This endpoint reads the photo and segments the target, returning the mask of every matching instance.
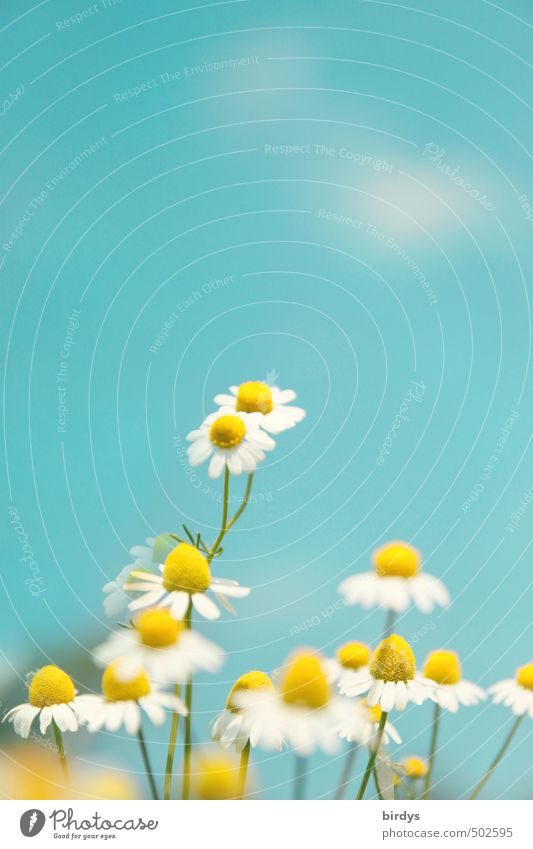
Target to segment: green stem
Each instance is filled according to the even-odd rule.
[[[356,742],[352,742],[348,750],[337,788],[334,797],[335,800],[342,800],[344,797],[346,789],[353,771],[358,745]]]
[[[375,742],[371,750],[370,755],[360,788],[357,795],[356,800],[362,800],[373,769],[378,751],[380,747],[388,715],[387,712],[382,712],[380,719]]]
[[[393,610],[389,610],[387,616],[383,638],[387,638],[391,636],[393,632],[393,629],[395,624],[397,613]]]
[[[186,685],[185,702],[187,710],[185,721],[183,771],[182,798],[184,800],[189,799],[190,793],[190,775],[191,753],[191,734],[192,712],[192,677],[190,677]],[[185,628],[190,630],[191,626],[192,610],[192,601],[190,601],[184,620]]]
[[[439,704],[435,703],[433,722],[428,763],[428,770],[424,780],[424,787],[422,795],[422,799],[426,800],[429,799],[430,792],[431,780],[434,764],[437,746],[437,741],[441,709]]]
[[[305,795],[305,786],[307,758],[303,757],[299,755],[295,755],[295,768],[294,791],[293,796],[294,800],[303,800]]]
[[[54,719],[52,721],[52,726],[57,750],[60,762],[65,778],[69,780],[69,770],[63,742],[62,734]]]
[[[164,787],[164,800],[170,800],[171,797],[172,783],[173,763],[175,754],[175,749],[179,725],[179,714],[174,711],[172,715],[171,728],[167,756],[165,776]],[[176,684],[175,692],[178,697],[180,696],[181,686]]]
[[[379,784],[377,773],[375,766],[372,769],[373,776],[378,798],[383,801],[383,797]]]
[[[253,473],[248,476],[246,488],[242,503],[230,521],[228,523],[229,501],[229,482],[230,476],[228,468],[226,466],[224,480],[223,511],[220,531],[208,555],[208,564],[210,564],[213,558],[217,553],[221,543],[227,533],[233,526],[241,516],[249,501],[253,480]]]
[[[146,746],[143,734],[141,727],[140,726],[137,734],[141,751],[144,766],[150,787],[152,797],[155,801],[159,799],[152,770],[150,763]]]
[[[244,797],[246,782],[250,753],[250,740],[249,738],[241,754],[239,770],[239,776],[238,799],[242,800]]]
[[[479,794],[492,775],[495,770],[502,759],[512,740],[525,714],[521,714],[514,722],[510,731],[504,741],[501,748],[487,771],[468,799],[470,800],[476,799]]]

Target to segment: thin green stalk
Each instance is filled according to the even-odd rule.
[[[240,801],[244,798],[246,782],[250,753],[250,740],[249,738],[241,754],[239,770],[239,778],[238,795],[237,797]]]
[[[293,796],[294,800],[303,800],[305,796],[305,789],[307,770],[306,772],[307,758],[296,754],[295,757],[295,772]]]
[[[168,749],[164,785],[164,800],[170,800],[171,796],[172,784],[173,764],[177,737],[179,725],[179,714],[174,711],[172,715],[171,728]],[[179,697],[181,693],[181,686],[176,684],[175,693]]]
[[[517,718],[513,724],[510,731],[504,741],[501,748],[487,771],[468,799],[470,800],[476,799],[479,794],[492,775],[495,770],[502,759],[512,740],[525,714],[523,714]]]
[[[141,751],[144,766],[146,774],[150,787],[152,797],[155,801],[159,799],[155,782],[143,734],[141,726],[140,726],[137,734]]]
[[[226,527],[226,532],[230,530],[240,517],[244,511],[249,502],[253,480],[253,472],[248,476],[246,488],[242,503]]]
[[[397,615],[395,610],[389,610],[387,616],[383,638],[387,638],[392,635]]]
[[[424,787],[422,795],[422,799],[426,800],[429,799],[432,774],[433,770],[437,746],[437,741],[441,711],[440,705],[435,703],[433,722],[428,763],[428,770],[424,780]]]
[[[376,767],[374,766],[372,769],[373,776],[378,798],[383,801],[383,797],[379,784]]]
[[[344,798],[346,790],[353,772],[358,745],[356,742],[352,742],[346,756],[338,785],[335,792],[334,799],[337,800],[341,800]]]
[[[229,487],[230,473],[226,466],[224,479],[223,512],[221,526],[219,533],[211,549],[207,559],[209,564],[218,551],[220,545],[226,534],[233,526],[243,513],[249,501],[253,480],[253,473],[248,476],[246,488],[242,503],[228,523],[229,501]]]
[[[183,772],[182,799],[188,799],[190,794],[190,773],[191,751],[191,735],[192,713],[192,677],[190,677],[186,685],[185,702],[187,710],[185,718]],[[184,620],[185,628],[190,630],[191,626],[192,612],[192,601],[190,601]]]
[[[373,769],[378,751],[380,747],[388,715],[387,712],[382,712],[379,723],[375,742],[371,750],[370,755],[360,788],[357,795],[356,800],[362,800]]]
[[[52,721],[52,726],[57,750],[60,762],[64,775],[67,780],[69,779],[69,769],[67,761],[63,741],[62,734],[54,719]]]

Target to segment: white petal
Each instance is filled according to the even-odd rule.
[[[246,597],[250,594],[251,588],[225,584],[216,579],[213,579],[210,588],[218,594],[226,595],[231,597],[242,598]]]
[[[139,598],[134,601],[130,602],[128,606],[131,611],[143,609],[143,607],[150,606],[157,603],[166,593],[165,587],[158,587],[158,588],[144,594]]]
[[[52,711],[51,707],[47,706],[42,709],[40,714],[39,721],[41,734],[45,734],[53,718]]]
[[[189,604],[189,594],[183,591],[177,591],[173,593],[173,599],[170,608],[170,612],[172,617],[177,620],[181,620],[185,617]]]
[[[405,708],[408,700],[407,693],[407,689],[405,683],[402,681],[398,681],[396,687],[395,702],[395,706],[398,711],[403,711]]]
[[[203,593],[196,593],[191,596],[193,605],[200,615],[209,620],[219,619],[220,615],[220,612],[216,604]]]
[[[375,679],[372,684],[369,690],[367,698],[367,703],[369,707],[373,707],[378,704],[379,701],[384,688],[384,681]]]
[[[187,450],[188,459],[191,466],[194,467],[204,462],[211,454],[213,450],[212,445],[208,439],[200,439],[194,442]]]
[[[20,736],[25,739],[28,737],[33,720],[38,713],[40,709],[30,704],[22,704],[9,711],[4,718],[13,722],[15,732]]]
[[[208,474],[210,478],[214,479],[218,478],[221,474],[224,468],[225,464],[225,458],[222,454],[215,452],[212,457],[208,468]]]
[[[140,727],[140,712],[139,707],[135,701],[126,702],[126,707],[124,713],[124,721],[126,732],[132,735],[136,735]]]
[[[396,693],[396,683],[388,680],[384,685],[380,700],[380,705],[383,712],[390,712],[394,706]]]

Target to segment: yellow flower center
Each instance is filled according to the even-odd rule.
[[[156,609],[152,610],[147,610],[141,613],[135,622],[135,628],[139,634],[142,643],[151,648],[164,648],[176,643],[180,632],[184,629],[184,624],[172,618],[168,610],[164,609]]]
[[[238,446],[243,440],[246,433],[246,428],[242,419],[237,416],[231,415],[223,415],[216,419],[211,426],[209,434],[209,438],[214,445],[223,449],[228,449]]]
[[[457,684],[462,678],[460,662],[456,652],[443,650],[431,652],[426,660],[423,672],[424,676],[442,685],[450,685]]]
[[[418,756],[406,757],[402,762],[407,777],[416,779],[426,777],[428,770],[428,763]]]
[[[238,678],[231,689],[226,702],[226,709],[234,711],[239,709],[234,705],[233,698],[236,693],[240,691],[260,690],[262,689],[273,690],[273,686],[270,677],[261,671],[255,670],[244,674]]]
[[[530,663],[521,667],[517,670],[516,679],[518,684],[528,690],[533,690],[533,663]]]
[[[240,385],[238,390],[236,408],[238,411],[250,413],[257,412],[261,413],[265,415],[271,412],[273,408],[272,393],[269,386],[261,382],[247,382]]]
[[[195,798],[203,800],[223,800],[237,798],[239,791],[239,784],[238,780],[239,772],[238,765],[227,756],[221,754],[216,756],[202,757],[194,771],[193,784],[193,794]]]
[[[117,660],[105,669],[102,679],[102,690],[103,694],[108,701],[122,701],[137,700],[149,694],[151,689],[149,681],[146,673],[142,671],[132,679],[125,681],[121,680],[117,673]]]
[[[192,594],[205,592],[211,584],[211,577],[209,567],[206,559],[197,548],[187,543],[181,543],[170,552],[165,561],[163,576],[163,585],[168,592],[183,591]]]
[[[281,686],[282,697],[287,704],[313,709],[322,708],[329,702],[330,693],[326,675],[319,657],[313,653],[299,652],[289,664],[284,673]]]
[[[345,644],[337,649],[336,655],[339,662],[344,668],[356,670],[363,666],[367,666],[370,658],[370,649],[366,644],[353,641]]]
[[[410,578],[417,574],[420,563],[420,556],[417,550],[403,542],[392,542],[375,551],[373,557],[375,569],[378,575],[382,577],[397,577]]]
[[[73,682],[69,676],[62,670],[54,665],[47,665],[38,670],[33,677],[29,689],[29,703],[35,707],[42,708],[51,705],[69,703],[75,698],[75,690]]]
[[[396,635],[392,635],[380,642],[372,655],[370,665],[370,673],[375,679],[391,682],[406,681],[414,678],[416,664],[412,649],[404,639]]]
[[[382,711],[380,706],[376,705],[372,707],[369,707],[366,698],[360,700],[359,704],[367,711],[369,721],[378,724],[381,718]]]

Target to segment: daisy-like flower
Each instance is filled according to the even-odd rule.
[[[493,696],[493,702],[496,704],[503,703],[506,707],[510,707],[515,716],[522,716],[527,712],[530,718],[533,719],[533,663],[529,663],[517,669],[515,678],[502,680],[488,688],[488,692]]]
[[[292,390],[281,390],[276,386],[271,386],[266,383],[255,381],[250,381],[237,386],[230,386],[230,394],[220,394],[215,396],[214,402],[220,406],[230,408],[238,412],[253,413],[261,414],[261,428],[273,434],[278,434],[293,427],[305,417],[305,411],[298,407],[288,405],[297,398],[296,393]]]
[[[115,579],[105,584],[102,589],[106,595],[103,602],[104,610],[108,618],[115,619],[126,608],[128,601],[128,597],[124,589],[124,585],[133,569],[139,568],[149,569],[152,564],[152,554],[154,542],[154,538],[146,538],[146,545],[133,546],[129,551],[134,560],[134,562],[124,567],[119,573]]]
[[[192,779],[192,797],[201,800],[221,800],[236,799],[239,794],[239,763],[227,752],[222,753],[219,749],[214,752],[205,751],[195,757]]]
[[[265,459],[265,451],[272,451],[276,443],[261,427],[261,414],[236,411],[230,407],[222,407],[218,412],[208,415],[199,428],[190,432],[185,439],[192,443],[187,450],[190,465],[194,467],[211,458],[208,469],[209,478],[219,478],[226,466],[230,474],[237,475],[243,472],[250,474],[256,470],[258,463]]]
[[[420,571],[421,556],[418,551],[403,541],[393,541],[375,551],[373,555],[374,571],[350,576],[341,583],[338,590],[348,605],[360,604],[365,609],[377,606],[384,610],[389,610],[400,613],[406,610],[411,602],[420,610],[425,613],[431,612],[436,604],[445,608],[449,603],[449,595],[447,589],[439,579]]]
[[[367,746],[372,746],[375,741],[382,712],[380,706],[369,707],[366,699],[361,699],[354,704],[350,699],[341,700],[344,707],[343,715],[339,727],[339,734],[341,739]],[[387,720],[384,727],[383,742],[387,745],[391,740],[396,743],[401,744],[401,738],[393,724]]]
[[[327,659],[325,665],[328,675],[330,681],[337,681],[348,671],[361,671],[368,667],[370,659],[370,648],[365,644],[360,642],[352,641],[339,647],[336,651],[335,658]]]
[[[253,691],[236,693],[233,698],[238,706],[244,708],[251,720],[258,723],[264,736],[272,738],[277,734],[302,757],[311,755],[317,748],[330,755],[340,748],[338,729],[343,714],[340,699],[331,692],[323,658],[313,650],[299,649],[290,656],[279,679],[278,686],[271,690]]]
[[[140,668],[146,669],[151,681],[160,684],[183,683],[198,672],[215,673],[221,668],[224,656],[223,650],[197,632],[186,628],[183,622],[173,618],[166,608],[144,610],[135,617],[132,628],[122,628],[112,633],[106,641],[95,648],[93,654],[98,665],[106,666],[118,657],[123,658],[123,667],[129,666],[133,674]]]
[[[427,776],[429,769],[428,763],[423,758],[416,756],[407,756],[401,761],[401,765],[407,778],[414,780],[418,780]]]
[[[16,706],[5,715],[3,721],[7,720],[13,723],[15,732],[23,738],[28,738],[33,720],[39,715],[40,732],[44,735],[53,720],[61,732],[78,730],[78,721],[77,717],[81,696],[77,696],[73,681],[65,672],[55,665],[47,665],[38,670],[33,676],[29,686],[29,702]]]
[[[151,572],[134,570],[124,587],[127,592],[142,594],[127,605],[132,612],[151,607],[161,607],[168,608],[172,617],[179,620],[185,617],[190,602],[201,616],[207,619],[216,619],[221,615],[218,607],[206,594],[207,590],[211,590],[223,605],[227,606],[226,597],[245,598],[250,592],[249,588],[239,586],[236,581],[212,578],[207,558],[195,547],[187,543],[182,542],[173,549],[159,567],[162,574],[158,575]]]
[[[81,722],[86,723],[89,732],[95,732],[104,727],[111,732],[116,732],[123,724],[127,733],[132,735],[138,733],[141,726],[141,711],[145,712],[154,725],[161,725],[165,719],[165,709],[169,709],[182,715],[187,715],[187,709],[181,700],[175,695],[161,691],[149,679],[144,669],[131,670],[131,665],[118,658],[105,669],[102,678],[102,695],[89,694],[78,697],[78,713]]]
[[[414,655],[412,649],[404,639],[397,635],[392,635],[380,642],[371,657],[368,669],[358,672],[348,672],[340,679],[339,686],[341,693],[348,696],[357,696],[368,692],[367,699],[369,707],[380,706],[382,711],[387,713],[394,708],[401,711],[409,701],[419,705],[429,698],[433,701],[438,701],[435,692],[436,686],[434,682],[418,674]]]
[[[252,711],[247,711],[246,706],[239,706],[241,702],[240,695],[248,693],[274,693],[274,687],[270,678],[262,671],[254,670],[239,677],[232,687],[227,699],[225,708],[216,718],[211,729],[211,738],[225,749],[235,746],[237,751],[241,752],[249,740],[253,748],[259,745],[270,750],[280,750],[283,743],[282,737],[278,729],[262,724],[261,717]]]
[[[429,653],[422,670],[425,677],[435,682],[439,686],[436,690],[437,702],[440,706],[454,713],[458,711],[459,705],[470,706],[486,699],[486,694],[484,690],[475,684],[463,679],[461,666],[459,658],[455,652],[446,650],[440,650]]]

